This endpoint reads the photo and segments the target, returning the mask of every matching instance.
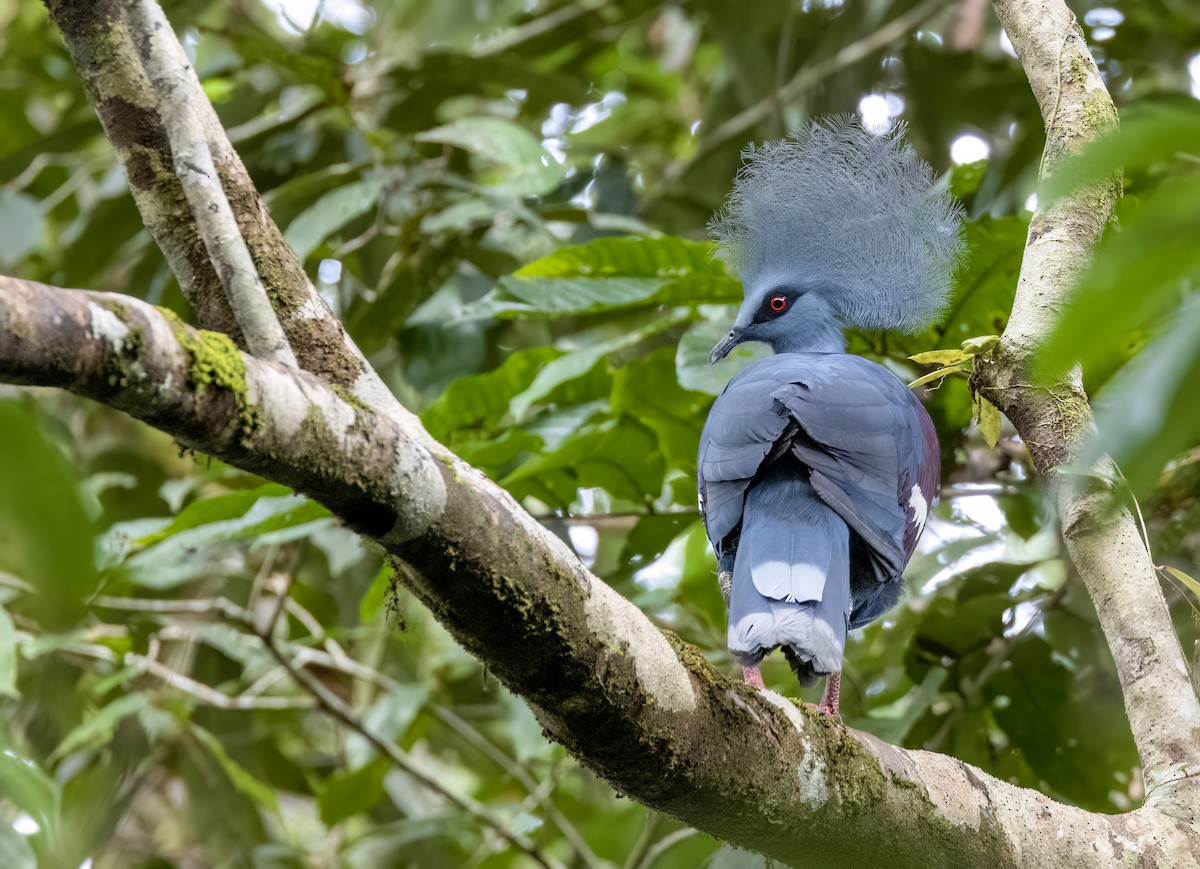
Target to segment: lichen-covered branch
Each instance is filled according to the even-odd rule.
[[[155,0],[45,0],[52,19],[60,29],[89,98],[125,170],[126,180],[147,228],[166,258],[201,325],[230,335],[240,346],[247,346],[176,171],[167,119],[159,110],[159,97],[142,61],[142,48],[183,52],[170,28],[149,43],[131,16],[134,7]],[[300,366],[345,389],[398,421],[413,422],[413,418],[392,396],[311,284],[297,258],[270,217],[242,161],[230,143],[210,103],[193,75],[177,82],[171,95],[177,106],[185,105],[200,127],[223,190],[260,279]]]
[[[297,363],[259,277],[230,205],[219,182],[218,173],[194,104],[188,98],[188,92],[200,88],[199,82],[159,6],[149,0],[139,0],[130,7],[129,23],[144,36],[142,54],[145,69],[157,98],[157,108],[167,134],[173,158],[173,169],[182,187],[198,231],[226,295],[248,350],[255,356],[293,366]]]
[[[171,434],[182,443],[305,492],[416,569],[405,580],[455,636],[534,709],[547,732],[623,793],[725,840],[788,862],[818,853],[827,865],[1015,866],[1042,865],[1101,866],[1132,860],[1200,865],[1196,827],[1149,805],[1120,817],[1089,813],[1003,782],[951,757],[896,748],[801,709],[775,693],[754,691],[715,672],[696,650],[654,627],[641,612],[587,571],[561,541],[526,514],[509,495],[459,459],[408,436],[401,426],[307,374],[242,355],[226,336],[193,330],[143,302],[111,294],[77,292],[0,277],[0,382],[61,387],[116,407]]]
[[[1089,469],[1062,470],[1095,435],[1091,412],[1078,371],[1051,385],[1034,377],[1030,365],[1034,349],[1049,333],[1102,231],[1121,188],[1118,179],[1039,206],[1032,218],[1011,317],[998,348],[978,366],[972,384],[1008,416],[1026,444],[1040,474],[1054,486],[1065,541],[1073,561],[1089,591],[1117,667],[1132,730],[1141,758],[1150,803],[1180,799],[1196,810],[1196,775],[1200,775],[1200,707],[1148,552],[1129,510],[1111,510],[1114,470],[1107,457]],[[1023,65],[1047,127],[1041,177],[1047,179],[1066,158],[1116,129],[1116,112],[1074,16],[1061,0],[993,0],[996,11]]]

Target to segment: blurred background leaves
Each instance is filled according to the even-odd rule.
[[[968,206],[968,254],[944,323],[915,338],[855,333],[851,346],[911,380],[926,372],[906,357],[1003,331],[1025,242],[1043,130],[1022,72],[985,3],[815,0],[558,2],[391,0],[183,0],[165,5],[230,135],[309,273],[393,389],[439,439],[507,488],[621,593],[733,675],[711,555],[695,515],[695,445],[710,402],[734,371],[764,351],[749,345],[712,367],[706,353],[728,326],[740,287],[710,255],[704,223],[726,195],[743,146],[825,113],[855,111],[881,132],[897,122]],[[116,413],[48,391],[0,392],[0,865],[527,866],[532,858],[497,835],[497,822],[567,866],[748,866],[762,863],[620,798],[543,738],[539,724],[405,592],[390,593],[391,569],[315,504],[177,446]],[[925,395],[943,446],[945,492],[908,574],[905,602],[851,642],[842,699],[847,722],[899,744],[948,752],[1004,778],[1093,810],[1124,811],[1143,797],[1119,689],[1088,599],[1064,559],[1051,511],[1010,428],[988,449],[974,426],[965,377],[946,377]],[[1139,488],[1156,559],[1193,575],[1200,547],[1197,277],[1200,13],[1183,3],[1073,2],[1123,116],[1123,134],[1086,157],[1060,184],[1099,180],[1127,165],[1120,213],[1043,360],[1062,369],[1080,358],[1106,435]],[[136,294],[189,316],[175,281],[146,233],[65,51],[39,5],[0,0],[0,268],[26,279]],[[359,731],[331,720],[276,653],[353,711]],[[1192,596],[1167,588],[1185,649],[1197,640]],[[419,785],[371,742],[388,742],[438,787]],[[769,686],[797,696],[785,663],[772,660],[763,671]]]

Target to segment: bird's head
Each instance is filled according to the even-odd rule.
[[[743,282],[745,299],[730,333],[713,349],[710,360],[715,362],[741,341],[762,341],[778,352],[836,352],[845,348],[844,327],[916,332],[936,318],[944,306],[962,248],[960,207],[902,137],[903,129],[876,136],[850,118],[834,118],[806,126],[788,138],[747,150],[727,204],[709,225],[719,244],[719,255],[733,267]]]
[[[772,281],[752,290],[748,290],[732,329],[713,349],[709,361],[714,363],[728,354],[733,347],[743,342],[756,341],[768,344],[776,352],[802,351],[813,352],[835,352],[845,349],[845,340],[837,314],[826,297],[818,288],[795,281]]]

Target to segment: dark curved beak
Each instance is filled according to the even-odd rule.
[[[742,333],[734,328],[715,345],[710,353],[709,358],[710,364],[714,364],[725,357],[733,347],[740,343],[743,339]]]

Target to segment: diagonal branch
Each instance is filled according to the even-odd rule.
[[[247,347],[176,170],[168,119],[158,111],[159,96],[142,63],[143,34],[130,19],[140,7],[156,5],[155,0],[45,0],[50,16],[61,32],[91,102],[120,161],[131,192],[149,233],[160,247],[201,325],[228,334]],[[233,147],[194,74],[174,83],[173,99],[194,117],[212,158],[220,184],[281,327],[301,367],[354,394],[358,398],[405,425],[416,419],[398,403],[309,281],[300,262],[269,215],[241,159]],[[147,47],[177,56],[184,54],[172,31],[166,27]],[[161,16],[161,9],[140,13],[143,18]]]
[[[145,35],[143,54],[145,69],[157,97],[157,108],[167,133],[173,159],[173,167],[183,189],[192,216],[248,349],[253,355],[295,367],[297,363],[259,277],[248,247],[241,235],[233,210],[220,184],[218,173],[193,102],[188,97],[188,92],[201,86],[159,6],[152,2],[137,2],[130,8],[129,21],[134,28]]]
[[[1119,845],[1127,860],[1200,853],[1196,830],[1149,805],[1120,817],[1092,814],[1003,782],[951,757],[896,748],[801,710],[777,694],[753,691],[716,673],[695,649],[656,629],[641,612],[584,569],[567,547],[480,473],[445,452],[435,458],[395,421],[349,402],[309,374],[242,355],[225,336],[191,330],[145,303],[116,295],[63,290],[0,277],[0,381],[61,387],[125,411],[192,447],[305,492],[413,567],[404,579],[459,641],[533,708],[547,733],[623,793],[709,834],[788,862],[818,847],[827,864],[1016,865],[1107,866]]]
[[[998,349],[978,366],[972,384],[1008,416],[1026,444],[1041,476],[1054,486],[1067,549],[1090,594],[1115,661],[1134,738],[1137,743],[1150,803],[1169,799],[1173,791],[1193,788],[1200,771],[1200,707],[1149,555],[1128,509],[1112,510],[1112,481],[1117,477],[1110,459],[1104,457],[1088,471],[1063,471],[1095,435],[1092,415],[1078,370],[1056,384],[1035,378],[1030,364],[1034,350],[1049,332],[1102,231],[1121,187],[1119,180],[1088,188],[1038,208],[1031,222],[1011,317]],[[1024,67],[1045,122],[1047,139],[1040,178],[1045,181],[1068,156],[1116,129],[1116,112],[1073,14],[1061,0],[994,0],[994,7]]]
[[[829,77],[860,62],[905,36],[948,5],[951,0],[925,0],[866,36],[841,48],[832,56],[802,67],[793,77],[762,99],[713,128],[711,132],[701,138],[696,150],[686,161],[668,165],[663,176],[667,182],[678,180],[688,168],[731,141],[743,136],[746,132],[767,119],[782,106],[787,104]]]

